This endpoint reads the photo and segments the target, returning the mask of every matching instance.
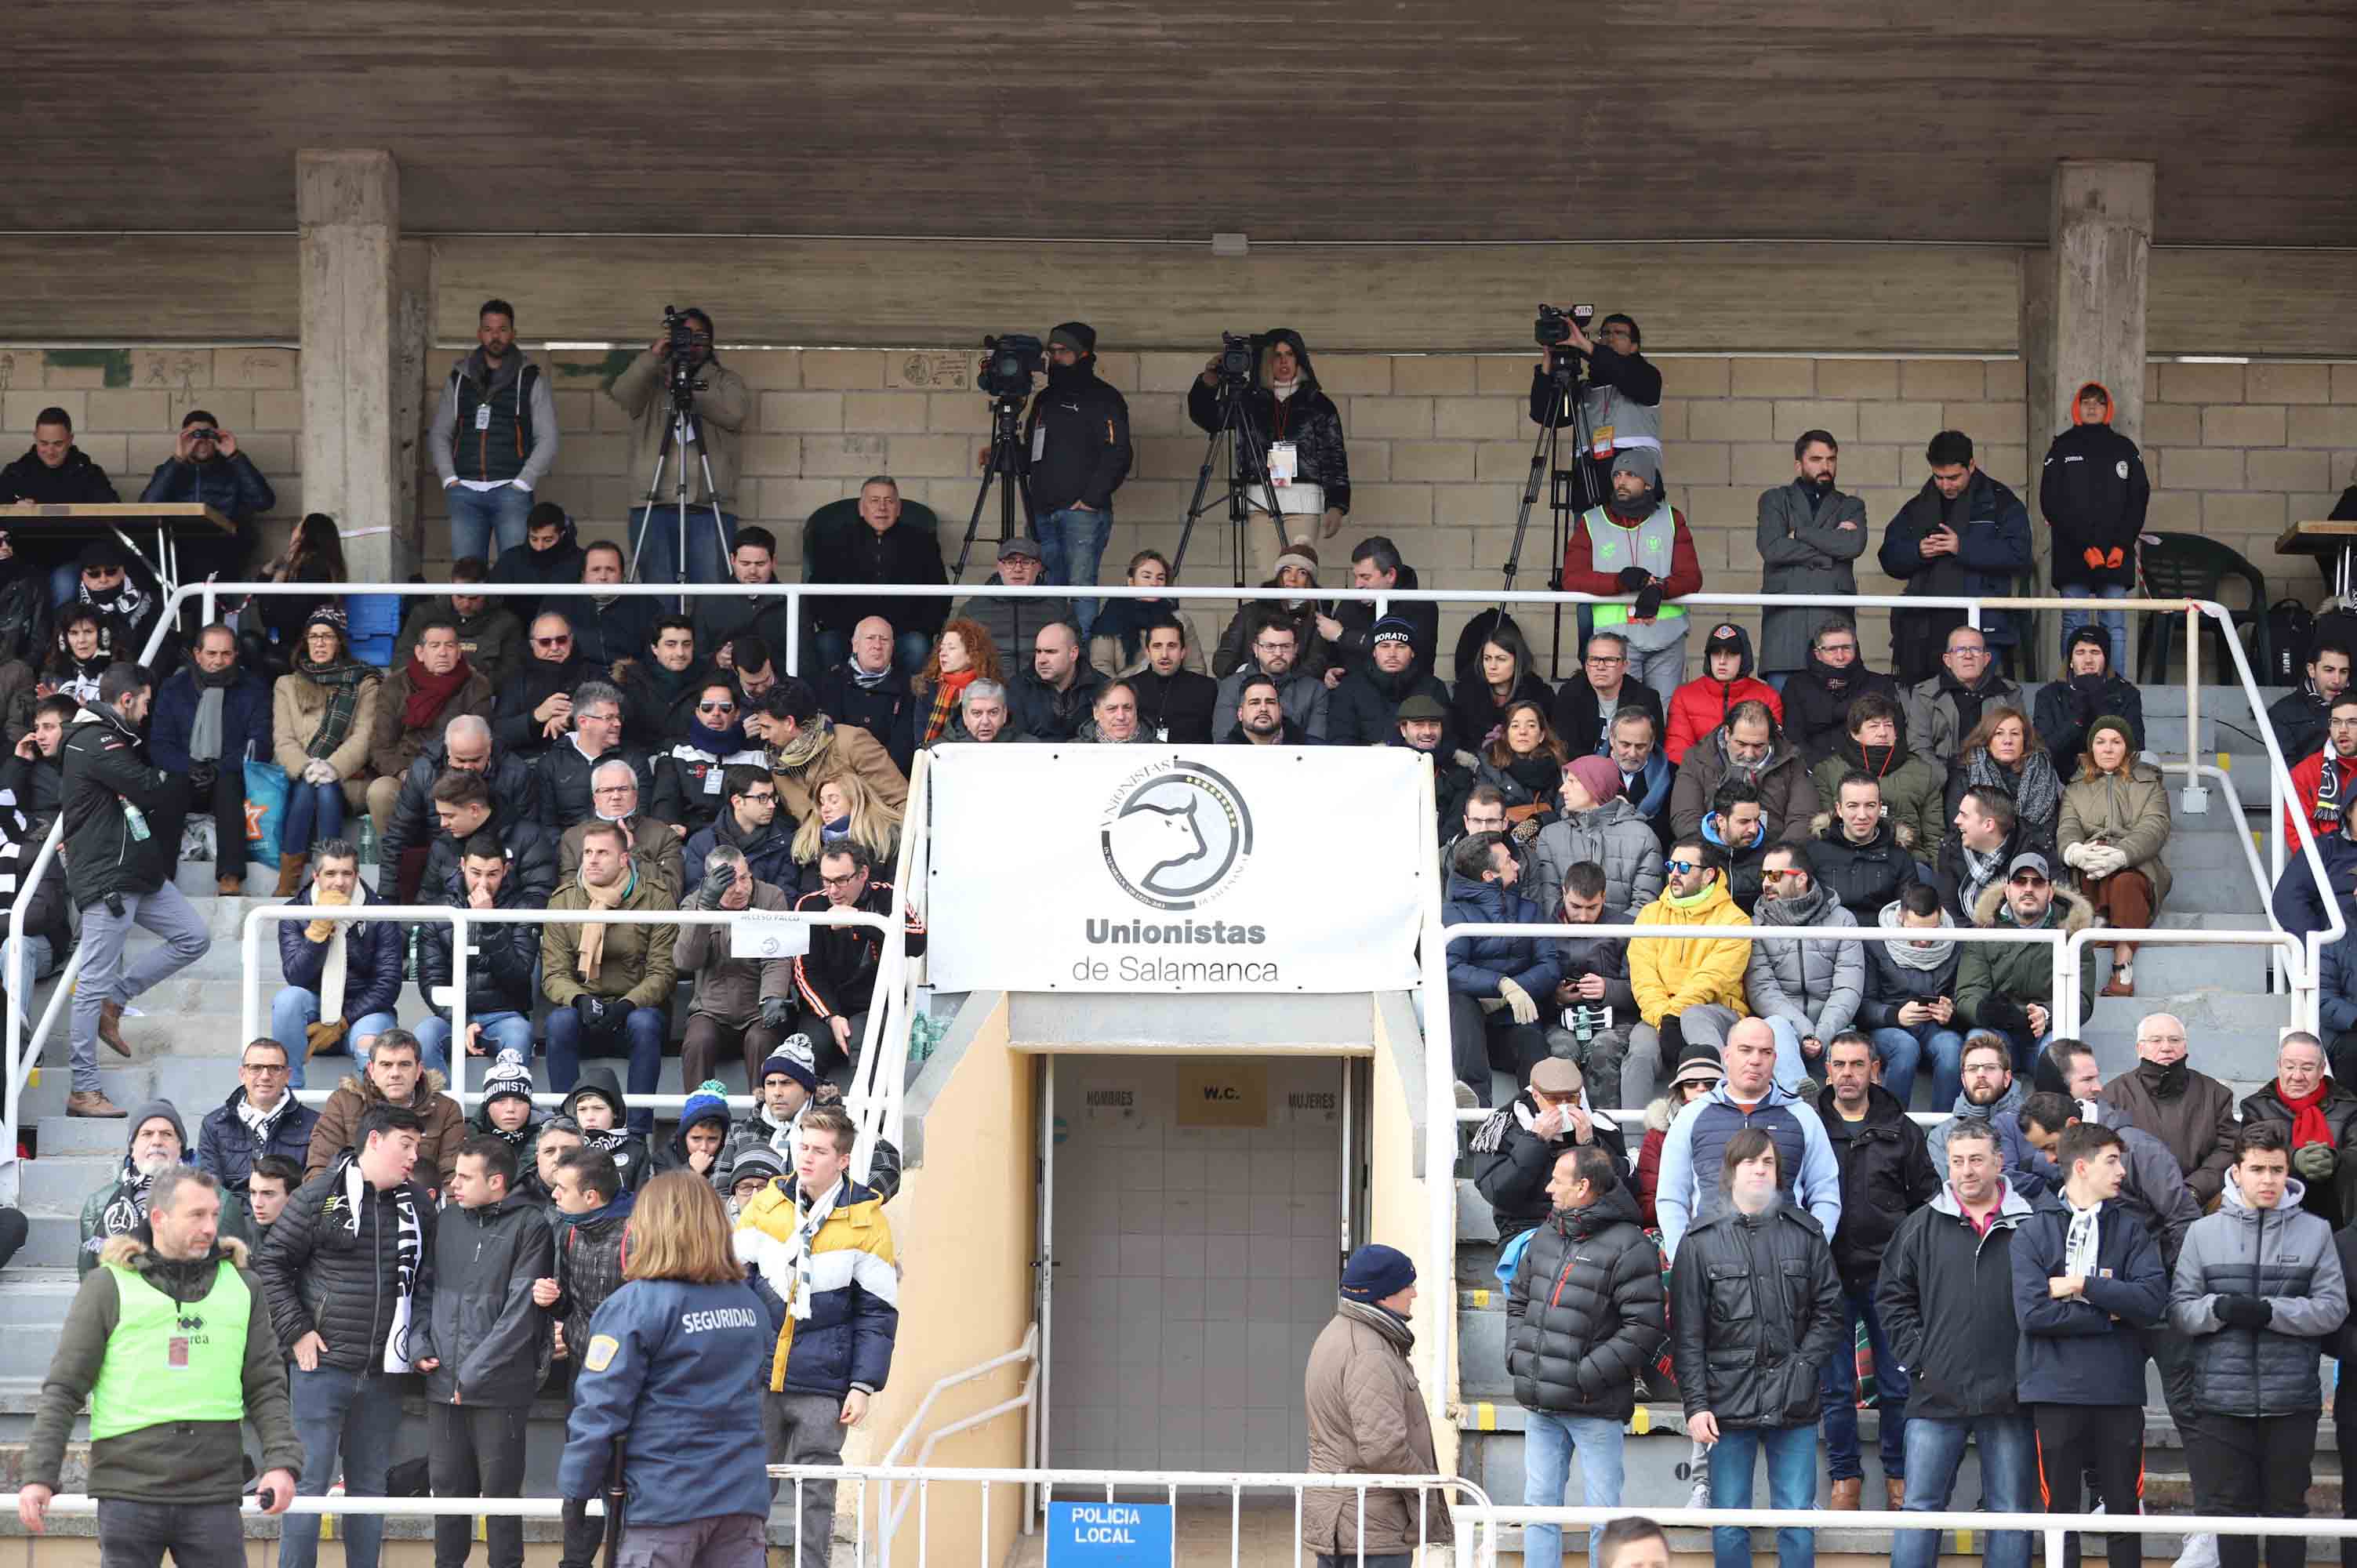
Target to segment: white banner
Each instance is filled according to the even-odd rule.
[[[1420,807],[1419,758],[1404,748],[1021,745],[950,745],[932,752],[928,914],[930,983],[942,990],[1329,993],[1408,988],[1415,983],[1419,875],[1435,856],[1434,827]]]

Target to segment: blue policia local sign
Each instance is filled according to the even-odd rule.
[[[1173,1525],[1171,1506],[1168,1505],[1096,1502],[1050,1502],[1048,1510],[1046,1568],[1171,1568],[1173,1562]]]

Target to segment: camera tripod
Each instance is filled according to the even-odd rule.
[[[688,447],[694,446],[698,456],[720,560],[727,562],[731,543],[719,505],[709,455],[699,438],[699,424],[692,396],[701,385],[674,373],[670,387],[673,408],[671,432],[659,453],[643,506],[644,523],[634,544],[627,579],[640,582],[640,562],[648,539],[656,525],[659,508],[674,510],[676,532],[675,579],[683,586],[689,581],[687,544],[689,504]],[[673,484],[669,503],[661,503],[665,467],[673,465]],[[686,598],[681,596],[681,613],[687,613]]]
[[[1531,518],[1544,478],[1548,484],[1552,528],[1547,590],[1557,595],[1565,591],[1562,564],[1574,519],[1600,501],[1593,493],[1587,456],[1592,445],[1584,399],[1584,367],[1579,355],[1559,347],[1548,347],[1549,370],[1555,403],[1535,437],[1527,481],[1520,501],[1512,547],[1502,568],[1502,589],[1512,591]],[[1554,606],[1549,660],[1550,672],[1559,675],[1563,605],[1559,599]],[[1560,437],[1568,423],[1577,443],[1572,467],[1560,465]],[[1494,615],[1509,619],[1502,603]]]
[[[1172,559],[1170,576],[1177,581],[1195,523],[1210,508],[1205,499],[1219,445],[1223,436],[1229,438],[1230,472],[1224,491],[1233,553],[1234,586],[1245,586],[1251,493],[1256,489],[1265,502],[1280,555],[1287,544],[1278,490],[1269,477],[1267,449],[1248,418],[1244,402],[1249,385],[1222,376],[1218,384],[1221,425],[1209,435],[1204,457]]]
[[[1024,521],[1022,536],[1036,537],[1036,513],[1028,484],[1018,424],[1025,399],[1017,397],[993,397],[993,435],[982,482],[975,499],[951,581],[962,580],[994,482],[999,489],[1001,531],[997,542],[1003,546],[1006,540],[1017,537],[1015,523],[1016,502],[1020,499]]]

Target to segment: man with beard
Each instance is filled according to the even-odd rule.
[[[489,719],[495,698],[490,678],[471,667],[461,651],[456,628],[444,622],[423,626],[407,662],[386,678],[378,694],[369,761],[377,775],[367,785],[366,801],[380,841],[386,835],[405,774],[450,721],[464,714]]]
[[[1372,625],[1367,660],[1337,681],[1329,702],[1328,742],[1336,745],[1372,746],[1388,744],[1395,730],[1398,705],[1414,694],[1446,703],[1447,693],[1437,678],[1424,672],[1417,660],[1415,626],[1403,617],[1387,616]]]
[[[1670,601],[1701,591],[1705,579],[1684,515],[1655,494],[1660,463],[1657,446],[1623,446],[1613,453],[1609,502],[1582,512],[1566,542],[1562,581],[1565,590],[1615,598],[1634,594],[1634,604],[1598,604],[1592,612],[1595,629],[1616,629],[1627,636],[1632,675],[1667,703],[1683,679],[1688,624],[1686,609]]]
[[[479,311],[478,348],[453,367],[425,435],[429,456],[441,484],[449,518],[452,557],[504,555],[524,542],[535,491],[551,468],[559,446],[559,422],[546,375],[517,347],[513,307],[504,299],[486,300]]]
[[[2266,716],[2287,764],[2297,764],[2323,744],[2330,705],[2351,688],[2352,652],[2343,641],[2319,638],[2309,652],[2304,685],[2270,704]]]
[[[2051,579],[2061,596],[2075,599],[2124,599],[2133,595],[2137,569],[2137,542],[2146,522],[2151,487],[2137,446],[2112,426],[2113,402],[2106,387],[2092,381],[2082,385],[2072,403],[2072,425],[2057,435],[2043,461],[2040,486],[2040,511],[2052,532]],[[2109,660],[2115,669],[2127,658],[2126,616],[2124,612],[2065,610],[2061,621],[2067,644],[2083,627],[2100,619]]]
[[[2028,511],[2016,495],[1978,468],[1971,438],[1960,431],[1946,430],[1933,436],[1925,452],[1930,473],[1921,491],[1896,514],[1888,527],[1878,557],[1884,574],[1904,580],[1908,596],[1989,597],[2011,595],[2016,576],[2033,564]],[[1894,669],[1900,682],[1912,684],[1935,679],[1935,651],[1948,644],[1948,634],[1965,623],[1965,611],[1947,609],[1903,613],[1892,617]],[[1985,618],[1988,642],[2009,652],[2020,635],[2009,612],[1988,612]]]
[[[1071,624],[1058,622],[1042,627],[1035,637],[1029,668],[1015,673],[1010,682],[1010,698],[1019,722],[1034,737],[1045,740],[1075,739],[1089,719],[1096,697],[1105,680],[1082,656],[1083,639]]]
[[[1830,432],[1812,428],[1794,441],[1794,478],[1789,483],[1763,492],[1759,499],[1756,541],[1764,569],[1761,592],[1793,598],[1793,607],[1770,607],[1764,613],[1759,670],[1781,692],[1788,677],[1806,667],[1806,655],[1825,630],[1814,606],[1858,593],[1853,564],[1864,552],[1870,537],[1864,500],[1835,489],[1839,446]],[[1831,618],[1850,625],[1846,612]],[[1805,738],[1800,739],[1805,752],[1815,756]]]
[[[1157,741],[1177,744],[1208,744],[1213,739],[1213,715],[1218,704],[1219,684],[1199,671],[1188,668],[1189,634],[1184,618],[1171,616],[1148,623],[1144,632],[1145,668],[1127,677],[1138,703],[1141,723]]]
[[[1779,1087],[1814,1100],[1822,1079],[1827,1041],[1850,1029],[1865,993],[1866,963],[1861,943],[1847,941],[1808,941],[1764,935],[1773,928],[1857,929],[1858,920],[1813,879],[1802,849],[1781,843],[1767,850],[1762,861],[1762,891],[1752,915],[1763,934],[1751,942],[1746,974],[1746,997],[1752,1013],[1768,1020],[1779,1041]]]
[[[1132,458],[1128,409],[1123,395],[1097,375],[1094,329],[1082,322],[1065,322],[1049,335],[1047,383],[1031,403],[1023,433],[1035,518],[1033,532],[1039,542],[1048,582],[1060,585],[1093,586],[1113,524],[1113,496],[1128,474]],[[1099,607],[1096,598],[1075,596],[1072,608],[1083,645]]]
[[[1967,944],[1960,963],[1955,1000],[1957,1015],[1974,1027],[1999,1033],[2010,1043],[2016,1068],[2026,1072],[2054,1031],[2054,967],[2052,954],[2045,945],[1981,943]],[[1985,888],[1973,907],[1973,922],[1980,928],[2060,931],[2066,938],[2092,925],[2095,912],[2083,897],[2050,881],[2047,860],[2037,852],[2025,852],[2008,861],[2006,882]],[[2080,1016],[2089,1016],[2094,1005],[2094,953],[2085,950],[2078,976]]]
[[[735,584],[751,591],[742,595],[705,596],[694,600],[693,625],[696,645],[718,650],[740,635],[759,636],[769,646],[784,649],[791,636],[796,610],[795,602],[785,596],[767,591],[776,584],[776,539],[770,530],[755,525],[737,532],[727,564]]]
[[[2026,705],[2018,684],[1997,671],[1991,659],[1989,643],[1982,631],[1961,625],[1948,633],[1940,671],[1910,686],[1905,693],[1907,735],[1916,754],[1943,773],[1956,763],[1963,742],[1979,724],[1985,707],[1996,703],[2023,709]],[[1918,619],[1918,614],[1908,614],[1901,619]]]
[[[168,1101],[156,1101],[141,1107],[127,1121],[130,1131],[124,1160],[115,1179],[93,1192],[81,1209],[77,1274],[87,1274],[99,1264],[104,1246],[116,1236],[136,1236],[146,1221],[152,1184],[165,1172],[182,1165],[186,1159],[185,1130],[178,1112]],[[234,1191],[223,1190],[221,1232],[252,1246],[254,1240],[246,1206]]]
[[[1588,638],[1580,673],[1564,682],[1557,693],[1552,717],[1557,735],[1575,756],[1589,750],[1603,756],[1611,753],[1611,728],[1623,710],[1632,706],[1641,709],[1652,721],[1655,736],[1665,731],[1662,697],[1652,688],[1630,678],[1630,639],[1621,633],[1599,630]]]
[[[2116,715],[2128,722],[2132,751],[2145,747],[2145,728],[2141,694],[2135,683],[2115,671],[2110,660],[2110,640],[2102,628],[2083,624],[2066,635],[2064,650],[2065,675],[2038,690],[2034,709],[2035,725],[2058,773],[2066,783],[2076,778],[2089,726],[2105,715]]]
[[[2013,1076],[2011,1049],[2002,1036],[1986,1030],[1971,1034],[1964,1044],[1961,1064],[1962,1086],[1948,1120],[1932,1128],[1927,1135],[1929,1154],[1935,1169],[1946,1164],[1946,1143],[1952,1127],[1975,1122],[1990,1125],[1997,1138],[2005,1169],[2014,1172],[2029,1166],[2030,1147],[2022,1135],[2017,1112],[2027,1096],[2027,1088]]]
[[[528,629],[528,657],[522,661],[520,677],[511,679],[501,690],[492,722],[493,738],[501,750],[528,761],[537,760],[571,725],[574,690],[586,682],[601,679],[605,672],[593,661],[577,656],[571,624],[565,615],[550,609],[535,616]]]
[[[585,553],[578,542],[575,525],[564,508],[550,500],[533,504],[527,517],[523,548],[500,549],[488,581],[502,585],[501,601],[523,622],[539,611],[544,593],[580,582]]]
[[[1803,836],[1820,807],[1816,789],[1800,756],[1781,732],[1766,703],[1749,699],[1734,705],[1725,724],[1696,741],[1680,766],[1671,797],[1671,822],[1679,834],[1697,832],[1721,785],[1738,779],[1759,789],[1770,841],[1784,842]]]
[[[1529,413],[1533,423],[1578,432],[1583,422],[1589,449],[1566,456],[1582,469],[1587,495],[1600,498],[1611,492],[1611,465],[1624,450],[1645,449],[1659,461],[1663,382],[1659,370],[1641,352],[1641,331],[1631,317],[1617,313],[1601,317],[1592,339],[1564,308],[1569,338],[1551,349],[1534,367]],[[1576,353],[1587,359],[1587,377],[1578,384],[1577,411],[1569,390],[1559,386],[1552,373],[1561,357]]]
[[[149,754],[159,768],[188,779],[191,797],[210,809],[215,826],[217,893],[227,897],[242,894],[248,841],[243,761],[272,756],[272,707],[269,683],[241,667],[236,633],[218,623],[200,629],[185,666],[162,682],[152,708],[148,737]],[[157,823],[167,843],[179,843],[181,818]]]
[[[625,743],[635,749],[656,755],[683,738],[695,719],[700,690],[717,673],[698,650],[705,645],[684,616],[662,616],[651,625],[643,654],[620,663]]]
[[[2295,811],[2307,820],[2319,844],[2338,827],[2348,803],[2357,800],[2357,691],[2332,699],[2325,737],[2320,747],[2293,766],[2290,775],[2296,800],[2287,807],[2284,832],[2287,842],[2296,843]]]
[[[1245,660],[1221,681],[1212,722],[1215,735],[1225,736],[1235,727],[1243,686],[1248,681],[1265,678],[1276,685],[1286,725],[1315,740],[1328,739],[1331,730],[1331,693],[1316,675],[1298,669],[1299,639],[1293,622],[1280,611],[1265,608],[1254,616]]]
[[[1809,642],[1806,666],[1791,673],[1781,687],[1786,731],[1813,769],[1835,754],[1847,731],[1852,707],[1864,695],[1874,693],[1896,703],[1901,697],[1897,682],[1889,675],[1864,667],[1857,631],[1846,615],[1828,615],[1818,622]]]
[[[1448,711],[1442,702],[1427,694],[1415,694],[1402,701],[1396,713],[1394,733],[1385,744],[1415,751],[1431,757],[1434,768],[1437,833],[1445,840],[1451,823],[1458,821],[1477,777],[1467,760],[1470,754],[1444,748]]]
[[[1278,682],[1266,674],[1254,673],[1243,680],[1234,723],[1220,743],[1265,746],[1301,746],[1314,744],[1310,736],[1283,710]]]
[[[834,1085],[819,1082],[811,1037],[798,1033],[786,1036],[758,1067],[758,1102],[751,1112],[730,1125],[720,1162],[728,1171],[732,1193],[743,1176],[737,1162],[756,1150],[774,1156],[779,1163],[770,1175],[784,1175],[784,1163],[793,1156],[795,1133],[806,1111],[813,1106],[840,1105],[843,1095]],[[891,1141],[879,1138],[872,1148],[868,1183],[888,1204],[900,1187],[902,1155]]]
[[[657,753],[653,761],[655,785],[651,815],[683,829],[692,838],[713,824],[725,806],[725,774],[733,768],[763,768],[767,753],[746,735],[738,695],[731,682],[717,677],[707,679],[694,693],[694,705],[683,736]]]
[[[1910,1212],[1930,1201],[1942,1187],[1924,1134],[1892,1094],[1873,1082],[1874,1051],[1865,1034],[1846,1028],[1829,1036],[1824,1052],[1826,1088],[1815,1105],[1841,1172],[1842,1216],[1830,1242],[1844,1296],[1841,1338],[1850,1344],[1862,1319],[1872,1351],[1879,1414],[1879,1454],[1888,1506],[1896,1509],[1905,1499],[1908,1364],[1896,1355],[1874,1295],[1887,1250]],[[1821,1375],[1822,1414],[1832,1481],[1831,1508],[1858,1509],[1864,1476],[1857,1426],[1857,1358],[1835,1355]]]

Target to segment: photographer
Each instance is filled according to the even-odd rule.
[[[1034,398],[1023,431],[1036,537],[1040,544],[1049,583],[1060,585],[1093,586],[1113,525],[1113,495],[1125,478],[1132,461],[1128,409],[1123,395],[1096,374],[1094,328],[1079,321],[1059,324],[1049,335],[1047,384]],[[1099,607],[1099,600],[1075,596],[1074,607],[1083,647]]]
[[[1624,314],[1607,315],[1591,338],[1570,306],[1560,307],[1552,317],[1543,306],[1542,321],[1566,330],[1566,340],[1550,347],[1534,368],[1530,406],[1533,423],[1576,429],[1572,399],[1576,388],[1587,448],[1577,454],[1590,502],[1600,504],[1610,496],[1610,470],[1615,454],[1634,447],[1649,448],[1660,467],[1662,375],[1641,352],[1641,334],[1633,318]],[[1553,371],[1567,358],[1586,362],[1586,379],[1571,388],[1558,388]]]
[[[685,468],[688,581],[702,583],[728,582],[727,555],[734,547],[737,518],[729,509],[737,468],[740,435],[754,404],[744,378],[719,363],[713,351],[715,330],[709,315],[694,306],[672,316],[667,309],[666,330],[612,382],[608,394],[634,421],[630,475],[653,475],[659,455]],[[640,548],[640,534],[648,528],[649,508],[634,507],[628,528],[640,583],[672,582],[678,578],[679,515],[674,500],[677,474],[666,468],[651,510],[658,524]],[[691,444],[683,451],[673,448],[673,381],[686,379],[696,422]],[[714,535],[713,508],[718,507],[726,544]],[[704,462],[711,467],[711,490],[704,491]]]
[[[1318,537],[1333,538],[1350,510],[1351,491],[1345,438],[1337,406],[1318,383],[1303,338],[1296,330],[1279,327],[1248,340],[1255,360],[1250,385],[1238,392],[1254,438],[1267,454],[1271,478],[1279,492],[1272,508],[1269,496],[1256,484],[1249,490],[1256,569],[1266,575],[1280,551],[1277,530],[1269,525],[1272,511],[1289,517],[1318,517]],[[1218,389],[1223,353],[1213,355],[1189,392],[1189,415],[1200,429],[1216,434],[1223,424]]]

